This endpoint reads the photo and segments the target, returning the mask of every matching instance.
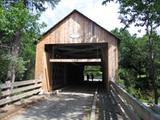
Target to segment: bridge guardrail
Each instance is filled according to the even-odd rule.
[[[0,85],[0,106],[1,106],[12,103],[13,102],[18,101],[24,98],[32,96],[39,93],[40,91],[40,89],[42,85],[41,80],[28,80],[24,81],[14,82],[11,86],[11,83],[10,82],[3,84]]]
[[[160,115],[152,111],[147,107],[138,101],[137,99],[130,95],[122,88],[118,85],[112,81],[110,81],[110,89],[113,94],[114,94],[115,98],[121,106],[123,108],[124,112],[126,112],[128,116],[131,120],[136,120],[140,119],[147,120],[160,120]]]

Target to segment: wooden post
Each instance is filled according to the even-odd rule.
[[[102,49],[102,57],[103,71],[103,76],[106,88],[107,88],[108,91],[109,87],[108,79],[109,81],[108,76],[108,69],[109,71],[108,66],[108,46]],[[108,45],[108,44],[107,43],[107,45]]]
[[[11,97],[11,91],[12,87],[10,79],[9,81],[8,79],[5,83],[7,87],[7,90],[6,90],[8,94],[6,97],[9,102],[11,100],[10,95]],[[8,106],[8,104],[5,105]]]
[[[45,77],[47,88],[47,92],[50,92],[52,89],[52,74],[51,70],[52,66],[50,62],[49,61],[50,57],[50,53],[47,51],[46,50],[44,58],[45,60],[45,65],[44,63],[45,67],[44,65],[45,69]]]

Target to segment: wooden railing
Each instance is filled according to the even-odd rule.
[[[27,80],[25,81],[15,82],[12,84],[10,84],[10,82],[3,84],[0,85],[0,106],[1,106],[12,103],[16,101],[18,101],[24,98],[32,96],[39,93],[40,91],[41,85],[41,83],[42,85],[41,80]]]
[[[118,85],[115,83],[111,81],[110,82],[110,87],[111,93],[115,100],[117,101],[118,105],[121,109],[125,115],[123,115],[127,118],[125,119],[138,120],[160,120],[160,115],[155,113],[155,112],[152,111],[152,110],[141,103],[135,98],[127,93],[127,92]]]

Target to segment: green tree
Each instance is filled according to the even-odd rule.
[[[146,75],[146,67],[145,67],[147,63],[146,64],[146,59],[147,57],[145,49],[146,49],[146,42],[147,44],[145,37],[141,38],[137,38],[134,34],[133,37],[127,30],[119,29],[115,28],[117,29],[113,30],[112,29],[112,33],[116,35],[117,37],[121,38],[120,49],[120,68],[121,66],[120,73],[120,77],[123,79],[126,86],[128,88],[132,86],[133,87],[135,87],[136,82],[138,78],[139,78],[143,75],[147,76]]]
[[[0,17],[1,18],[0,25],[1,25],[0,30],[1,31],[3,32],[3,36],[1,39],[1,45],[8,47],[5,53],[6,55],[3,54],[3,58],[9,61],[8,67],[9,65],[8,72],[8,77],[7,79],[11,80],[13,83],[15,80],[16,74],[18,71],[21,75],[25,70],[25,63],[26,63],[20,55],[24,48],[23,48],[28,41],[33,42],[36,40],[39,35],[41,25],[35,20],[38,20],[39,15],[32,15],[30,14],[28,9],[24,7],[23,3],[21,2],[17,2],[19,3],[13,4],[7,10],[5,7],[1,6],[1,10]]]
[[[2,77],[4,80],[4,78],[12,81],[13,83],[15,80],[15,78],[21,79],[25,77],[23,77],[24,72],[32,66],[34,65],[34,52],[35,48],[34,43],[38,38],[40,35],[40,30],[44,25],[39,24],[38,21],[41,11],[44,11],[45,9],[44,3],[48,3],[49,4],[53,7],[60,1],[58,0],[38,0],[40,1],[34,0],[0,0],[0,35],[2,36],[0,39],[0,47],[4,49],[2,50],[1,48],[0,53],[0,62],[5,63],[4,68],[0,70],[1,73],[3,73]],[[7,74],[7,78],[3,77],[6,75],[6,70],[8,71]],[[8,66],[7,70],[6,66]]]
[[[151,82],[152,82],[152,86],[154,90],[155,105],[156,104],[158,103],[158,96],[156,82],[156,73],[158,70],[155,65],[156,63],[156,56],[155,56],[157,51],[155,51],[156,49],[154,48],[155,40],[155,36],[157,36],[156,31],[157,27],[159,27],[160,25],[160,1],[158,0],[106,0],[102,3],[105,4],[108,2],[114,1],[119,3],[120,5],[119,14],[120,12],[120,18],[121,22],[125,25],[125,28],[129,27],[132,23],[133,24],[138,27],[145,27],[146,31],[146,36],[148,40],[148,62],[148,76]]]
[[[29,10],[33,10],[34,11],[35,10],[41,12],[41,11],[45,11],[46,7],[45,8],[45,4],[47,4],[51,6],[53,8],[61,1],[59,0],[3,0],[3,5],[6,7],[8,7],[14,3],[19,2],[17,1],[22,1],[25,7],[29,9]]]

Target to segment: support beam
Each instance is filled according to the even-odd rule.
[[[86,62],[95,62],[93,63],[97,62],[101,62],[101,59],[50,59],[50,62],[68,62],[66,63],[79,62],[81,63]]]

